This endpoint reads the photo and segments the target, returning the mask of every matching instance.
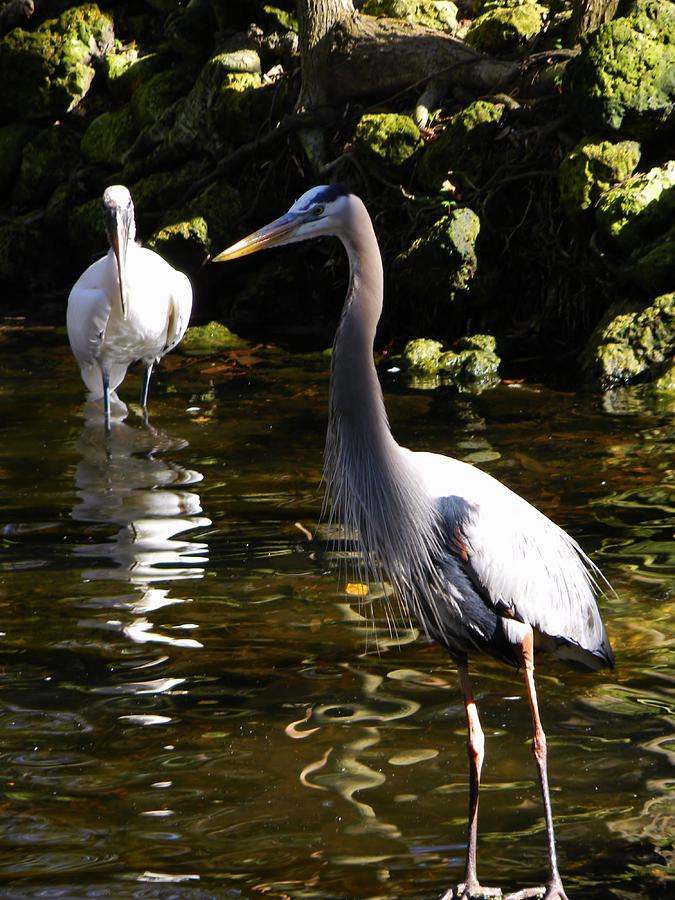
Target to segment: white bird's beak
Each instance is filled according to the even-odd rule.
[[[224,250],[212,259],[213,262],[222,262],[251,254],[263,249],[289,243],[303,221],[287,213],[276,220],[237,242]]]
[[[112,235],[112,248],[116,259],[119,284],[121,306],[123,319],[127,319],[128,306],[126,292],[126,258],[129,235],[129,223],[126,216],[118,211],[115,217],[115,229]]]

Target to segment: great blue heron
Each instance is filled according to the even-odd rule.
[[[470,776],[467,852],[464,879],[457,896],[479,896],[491,891],[479,884],[476,867],[477,814],[484,739],[469,679],[468,656],[484,653],[523,669],[534,727],[533,747],[543,799],[548,841],[549,873],[545,897],[566,898],[558,869],[548,784],[546,740],[538,709],[534,676],[535,652],[549,652],[578,670],[594,670],[613,665],[613,655],[596,603],[600,573],[570,536],[518,495],[478,468],[446,456],[425,452],[413,452],[398,445],[391,434],[373,358],[373,343],[383,301],[383,267],[371,220],[361,199],[332,185],[310,189],[284,215],[220,253],[214,261],[228,260],[271,247],[329,234],[341,239],[350,261],[349,288],[334,343],[331,368],[329,416],[325,462],[329,510],[355,536],[366,573],[376,579],[387,578],[396,596],[415,614],[426,634],[444,646],[456,663],[466,711]]]
[[[106,188],[103,197],[104,218],[110,249],[106,255],[87,268],[74,285],[69,295],[67,313],[67,329],[72,350],[80,366],[82,378],[89,391],[89,400],[103,400],[106,430],[110,429],[110,395],[122,382],[131,363],[142,359],[144,368],[140,400],[142,410],[146,412],[148,391],[153,365],[180,342],[188,325],[192,304],[192,289],[187,276],[171,267],[162,257],[150,250],[142,248],[135,242],[135,226],[133,202],[128,189],[120,184]]]

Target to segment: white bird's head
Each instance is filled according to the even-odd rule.
[[[330,185],[323,185],[311,189],[302,195],[284,215],[227,248],[213,258],[213,262],[220,262],[248,255],[267,248],[298,242],[315,237],[332,235],[339,236],[344,233],[350,212],[350,201],[354,199],[342,188]]]
[[[104,190],[103,199],[105,226],[109,242],[116,259],[123,319],[127,318],[127,302],[125,276],[126,255],[129,242],[134,240],[135,234],[134,205],[131,196],[127,188],[122,185],[113,185]]]

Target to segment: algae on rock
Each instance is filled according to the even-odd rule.
[[[596,329],[582,357],[584,368],[592,375],[598,378],[603,389],[614,385],[659,377],[675,356],[675,293],[668,293],[658,297],[647,307],[633,301],[625,301],[613,305]]]
[[[480,181],[485,154],[499,128],[505,107],[501,104],[478,100],[452,116],[441,135],[422,151],[417,169],[417,178],[424,187],[433,191],[439,191],[446,180],[459,180],[463,187],[465,183],[475,184]]]
[[[102,57],[112,48],[114,38],[113,21],[109,14],[101,12],[96,4],[86,4],[66,10],[58,19],[47,20],[31,32],[16,28],[0,39],[0,114],[30,120],[53,119],[64,115],[75,107],[88,92],[95,75],[93,62]]]
[[[598,140],[585,137],[565,157],[561,162],[559,170],[559,182],[561,201],[567,213],[572,216],[585,212],[593,207],[600,196],[616,184],[624,181],[632,175],[636,168],[640,158],[640,144],[634,141],[620,141]]]
[[[367,168],[376,174],[393,175],[400,172],[410,161],[423,144],[419,129],[411,117],[400,114],[381,113],[363,115],[357,124],[354,135],[354,149],[358,157],[362,159]]]
[[[672,224],[675,213],[675,160],[655,168],[611,189],[601,196],[596,207],[595,219],[600,234],[622,251],[630,251],[647,243],[664,231]]]
[[[610,21],[584,36],[580,55],[569,62],[564,79],[564,92],[569,104],[591,131],[620,130],[628,137],[645,138],[675,130],[675,2],[647,0],[636,4],[627,16]]]
[[[525,45],[542,31],[547,14],[547,8],[535,2],[524,2],[512,6],[502,5],[488,9],[473,21],[465,36],[466,43],[485,53],[495,55],[506,53]]]

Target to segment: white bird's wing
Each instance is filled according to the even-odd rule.
[[[68,299],[67,314],[67,330],[72,350],[80,365],[90,365],[96,362],[103,342],[111,310],[110,299],[103,286],[104,282],[101,275],[105,258],[96,262],[85,271],[72,288]]]
[[[169,352],[179,344],[183,337],[188,326],[191,313],[193,295],[190,281],[184,273],[174,270],[173,275],[169,305],[166,340],[162,355]]]
[[[599,590],[595,579],[603,577],[575,541],[542,513],[490,475],[466,463],[432,453],[413,453],[414,464],[428,492],[436,499],[444,524],[449,547],[461,562],[480,593],[498,614],[529,624],[543,634],[611,659],[611,652],[596,603]]]

